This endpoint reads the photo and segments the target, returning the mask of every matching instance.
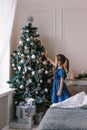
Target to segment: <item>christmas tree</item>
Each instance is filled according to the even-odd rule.
[[[13,51],[12,55],[11,56],[11,64],[13,72],[12,76],[11,76],[9,81],[8,82],[10,85],[10,87],[15,88],[14,100],[15,104],[19,104],[21,101],[25,101],[26,98],[34,98],[35,102],[36,102],[37,106],[43,106],[41,107],[49,106],[50,104],[50,96],[52,85],[52,79],[51,79],[53,75],[52,67],[53,67],[47,59],[45,55],[44,56],[45,50],[45,49],[43,45],[41,43],[40,37],[37,31],[38,29],[37,27],[33,27],[32,24],[32,19],[31,22],[29,22],[27,26],[23,27],[21,31],[21,36],[19,42],[18,49]]]

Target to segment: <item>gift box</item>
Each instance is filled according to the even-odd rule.
[[[34,116],[36,113],[36,106],[30,106],[26,104],[24,106],[20,105],[19,104],[16,108],[16,115],[18,118],[22,118],[25,119],[31,116]]]
[[[31,129],[33,126],[34,125],[34,120],[32,120],[32,122],[30,123],[30,122],[27,122],[25,119],[20,119],[18,120],[17,119],[10,122],[9,124],[9,126],[11,129],[17,129],[18,130],[19,129],[25,130],[26,129],[27,130]],[[26,121],[26,122],[25,121]]]

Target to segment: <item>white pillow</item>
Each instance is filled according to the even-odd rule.
[[[87,108],[87,95],[85,96],[84,97],[82,104],[79,106],[82,108]]]
[[[75,95],[61,102],[57,103],[51,105],[51,107],[55,107],[55,106],[63,108],[70,108],[75,107],[73,108],[80,107],[83,101],[85,96],[86,96],[86,93],[85,92],[81,92],[79,93],[78,93]]]

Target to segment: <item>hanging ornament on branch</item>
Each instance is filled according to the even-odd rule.
[[[30,57],[33,59],[37,58],[36,57],[34,54]]]
[[[29,37],[25,40],[29,41],[31,39]]]
[[[28,17],[28,22],[31,23],[34,21],[34,18],[31,16]]]
[[[23,45],[23,41],[21,39],[19,42],[20,45]]]

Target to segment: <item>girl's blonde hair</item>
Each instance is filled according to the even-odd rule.
[[[59,60],[61,64],[64,64],[64,67],[67,73],[69,72],[69,62],[68,58],[66,58],[63,54],[59,54],[57,55],[56,55],[58,62]]]

